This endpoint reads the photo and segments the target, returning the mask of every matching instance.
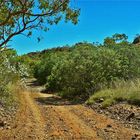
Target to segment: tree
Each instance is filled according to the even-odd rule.
[[[73,24],[76,24],[78,21],[79,9],[73,8],[70,5],[70,0],[0,0],[0,47],[2,47],[6,46],[9,41],[15,36],[20,34],[24,34],[28,37],[32,35],[32,31],[35,29],[40,29],[47,32],[51,25],[59,23],[62,19],[65,19],[66,23],[68,21],[72,21]]]
[[[113,46],[115,44],[115,40],[114,39],[110,37],[106,37],[104,40],[104,45],[107,46]]]
[[[126,41],[127,41],[128,37],[128,36],[124,34],[119,34],[117,33],[113,35],[112,38],[116,41],[123,41],[121,42]]]
[[[112,35],[112,37],[106,37],[104,40],[104,45],[109,47],[119,45],[129,45],[129,44],[128,40],[127,42],[128,36],[124,34],[120,34],[116,33],[117,34]]]

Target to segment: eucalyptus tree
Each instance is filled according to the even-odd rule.
[[[6,46],[13,37],[19,35],[19,34],[23,34],[27,36],[28,37],[32,35],[32,31],[35,30],[39,30],[48,31],[52,24],[58,24],[63,18],[66,22],[71,20],[73,24],[77,24],[78,20],[78,16],[80,11],[78,8],[73,8],[70,4],[71,0],[0,0],[0,47],[2,47]],[[40,41],[40,38],[38,38],[38,41]]]

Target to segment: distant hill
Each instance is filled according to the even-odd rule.
[[[71,47],[67,46],[63,46],[65,47],[59,47],[48,49],[46,49],[41,51],[31,52],[27,54],[29,57],[40,56],[41,56],[48,53],[52,52],[56,52],[69,51],[71,50]]]
[[[60,47],[60,46],[55,48],[47,49],[41,51],[31,52],[27,54],[26,55],[30,57],[40,56],[40,57],[44,55],[45,54],[53,52],[66,52],[71,51],[74,47],[83,46],[93,46],[93,44],[85,42],[78,42],[80,43],[76,43],[76,44],[72,46],[67,46],[69,45],[65,46]]]

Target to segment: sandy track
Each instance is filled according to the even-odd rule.
[[[20,106],[19,110],[15,119],[11,125],[11,130],[3,130],[0,134],[0,139],[3,140],[101,140],[99,139],[108,140],[131,140],[133,135],[140,133],[130,129],[125,128],[119,123],[95,112],[91,109],[80,104],[73,104],[59,97],[52,94],[45,94],[38,92],[32,92],[31,90],[27,90],[20,93],[19,98],[20,102]]]
[[[113,121],[115,120],[110,119],[103,115],[98,114],[91,109],[83,105],[77,104],[70,104],[66,101],[56,96],[49,94],[40,94],[40,97],[36,98],[40,105],[41,106],[43,106],[44,111],[46,114],[47,119],[46,121],[46,125],[50,127],[46,127],[46,133],[47,135],[46,139],[60,139],[73,140],[71,139],[80,140],[101,140],[99,139],[108,140],[131,140],[133,135],[140,133],[133,130],[125,128],[118,122]]]
[[[4,130],[1,136],[0,137],[1,140],[13,140],[15,139],[20,140],[37,139],[42,140],[44,137],[44,130],[45,124],[44,119],[40,112],[39,107],[38,109],[37,105],[31,97],[30,94],[32,93],[25,91],[23,91],[19,96],[20,103],[20,107],[18,111],[15,119],[11,125],[11,129],[9,130]]]

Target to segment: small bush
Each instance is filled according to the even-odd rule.
[[[109,100],[109,98],[105,100],[102,104],[102,108],[105,108],[112,105],[113,104],[115,104],[115,100],[111,98]]]
[[[15,51],[11,50],[6,51],[6,49],[4,52],[0,52],[1,53],[0,58],[0,105],[6,107],[13,105],[15,100],[14,97],[13,93],[14,91],[13,85],[16,85],[18,81],[18,79],[19,81],[21,77],[22,79],[24,75],[25,77],[26,70],[21,64],[20,65],[16,59],[16,56]]]

